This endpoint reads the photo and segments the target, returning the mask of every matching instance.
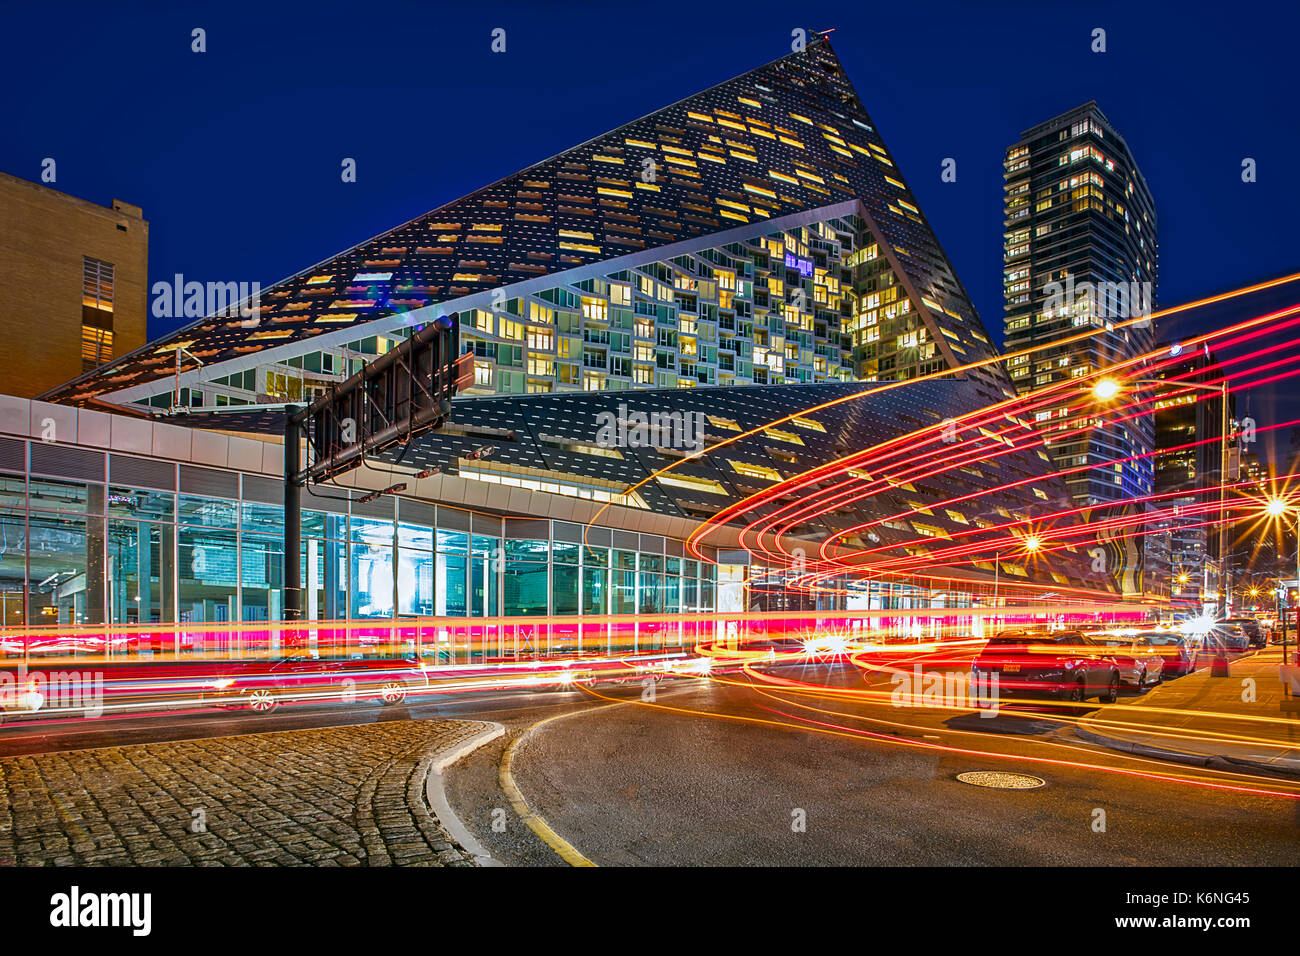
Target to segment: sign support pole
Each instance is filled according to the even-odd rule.
[[[286,419],[284,441],[284,525],[283,616],[285,620],[300,620],[302,616],[301,587],[301,445],[303,428],[299,415],[302,409],[294,404],[286,407]]]

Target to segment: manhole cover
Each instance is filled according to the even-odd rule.
[[[1020,790],[1037,788],[1045,785],[1045,781],[1040,778],[1025,774],[1005,772],[985,771],[974,771],[958,774],[956,779],[961,782],[972,785],[991,788]]]

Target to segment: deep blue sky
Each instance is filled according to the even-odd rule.
[[[992,333],[1001,338],[1001,159],[1021,130],[1093,98],[1127,139],[1154,192],[1159,218],[1161,304],[1169,305],[1297,269],[1300,131],[1296,118],[1295,39],[1300,18],[1296,4],[1250,4],[1018,3],[647,3],[455,4],[386,2],[285,5],[231,1],[205,8],[170,4],[39,3],[6,9],[0,79],[7,93],[0,170],[37,180],[44,156],[58,160],[57,189],[104,204],[116,197],[141,205],[151,225],[150,278],[273,282],[482,185],[632,119],[788,52],[793,27],[838,28],[831,41]],[[1239,164],[1248,155],[1258,162],[1258,182],[1242,184]],[[340,160],[358,159],[358,183],[340,182]],[[1092,28],[1107,29],[1107,53],[1089,52]],[[940,182],[942,158],[957,158],[958,182]],[[493,27],[507,29],[507,53],[488,50]],[[190,30],[207,30],[208,53],[191,53]],[[1300,289],[1265,304],[1300,301]]]

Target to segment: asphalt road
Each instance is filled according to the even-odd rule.
[[[1280,792],[1297,789],[1281,781],[1206,772],[1106,751],[1070,737],[1068,727],[1048,713],[1005,713],[994,719],[805,699],[700,681],[662,687],[652,706],[627,689],[628,704],[585,708],[534,730],[518,749],[513,774],[534,812],[583,855],[602,865],[1291,865],[1300,846],[1300,820],[1295,799],[1196,786],[1207,783]],[[452,804],[493,854],[510,863],[559,863],[511,814],[505,834],[486,825],[499,748],[478,754],[448,771]],[[1032,790],[986,789],[957,781],[957,773],[1005,769],[1037,775],[1046,785]],[[845,728],[801,726],[787,714]],[[887,740],[855,736],[863,730],[899,738]],[[806,710],[810,706],[854,716],[842,717]]]
[[[215,710],[0,727],[0,757],[26,753],[428,717],[466,717],[501,722],[508,733],[445,771],[446,794],[457,815],[497,860],[514,865],[566,865],[514,810],[500,780],[506,747],[520,738],[512,764],[513,778],[532,810],[577,851],[600,865],[1164,865],[1227,866],[1292,863],[1300,846],[1300,802],[1288,796],[1245,793],[1241,789],[1296,792],[1295,783],[1207,771],[1107,751],[1073,737],[1059,711],[1004,711],[994,719],[800,694],[682,678],[660,683],[653,703],[641,700],[639,684],[566,691],[512,691],[420,701],[389,707],[373,704],[290,706],[270,715]],[[1046,785],[1032,790],[987,789],[960,783],[958,772],[1005,769],[1037,775]],[[855,668],[788,669],[782,674],[847,687],[863,687]]]

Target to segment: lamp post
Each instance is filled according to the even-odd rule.
[[[1091,387],[1093,398],[1103,402],[1111,401],[1121,394],[1126,384],[1145,385],[1168,385],[1215,392],[1220,395],[1220,457],[1218,477],[1219,509],[1217,540],[1219,575],[1216,599],[1218,617],[1222,619],[1227,617],[1227,586],[1228,578],[1225,528],[1226,494],[1225,483],[1228,467],[1228,432],[1229,428],[1228,409],[1228,382],[1226,376],[1218,386],[1205,383],[1156,379],[1132,379],[1122,382],[1114,378],[1108,377],[1099,380]]]
[[[1296,522],[1295,528],[1297,537],[1296,572],[1297,576],[1297,588],[1300,589],[1300,507],[1293,509],[1283,498],[1270,498],[1266,506],[1266,512],[1269,517],[1281,519],[1289,514],[1294,514]],[[1284,610],[1281,615],[1282,625],[1282,663],[1286,665],[1288,655],[1286,635],[1286,618]],[[1300,647],[1300,619],[1298,617],[1297,646]],[[1287,589],[1284,583],[1280,582],[1283,597]]]
[[[188,357],[196,363],[198,368],[204,367],[204,362],[184,347],[179,345],[174,349],[175,361],[175,379],[172,408],[169,410],[173,413],[180,411],[182,407],[180,400],[180,376],[182,372],[182,356]],[[188,411],[188,403],[184,410]]]
[[[1000,551],[995,554],[995,578],[992,605],[995,610],[998,606],[999,594],[999,581],[1001,557]],[[997,618],[994,618],[994,633],[996,636],[997,622]]]
[[[993,600],[993,607],[997,608],[999,603],[1000,566],[1002,555],[1000,550],[994,555],[995,573]],[[1029,535],[1023,539],[1025,554],[1033,554],[1041,548],[1041,539],[1036,535]],[[1001,617],[995,619],[995,635],[997,626],[996,622],[1001,620]]]
[[[1285,659],[1286,637],[1286,626],[1287,626],[1285,605],[1286,591],[1284,582],[1284,578],[1279,577],[1277,590],[1275,600],[1278,621],[1282,634],[1283,656]]]
[[[1173,606],[1172,598],[1176,597],[1183,601],[1182,594],[1184,586],[1190,582],[1190,576],[1185,572],[1180,572],[1174,580],[1171,590],[1171,605],[1170,612],[1172,621],[1175,612]]]

